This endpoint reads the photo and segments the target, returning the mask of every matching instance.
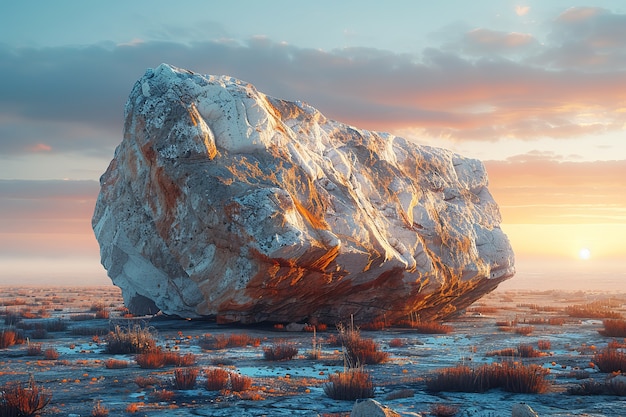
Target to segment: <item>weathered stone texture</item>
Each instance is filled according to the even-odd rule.
[[[102,262],[115,285],[121,287],[126,304],[139,313],[160,310],[185,317],[216,316],[221,322],[302,321],[333,323],[353,316],[360,323],[382,318],[392,322],[412,317],[445,317],[466,306],[514,274],[513,250],[500,227],[500,210],[487,189],[487,175],[481,162],[441,149],[417,145],[393,135],[362,130],[328,119],[305,103],[284,101],[261,94],[252,85],[229,77],[203,76],[163,64],[148,71],[135,85],[126,104],[124,137],[102,179],[92,224],[101,249]]]

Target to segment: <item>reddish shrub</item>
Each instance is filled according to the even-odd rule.
[[[105,362],[105,367],[108,369],[122,369],[128,367],[128,361],[115,359],[107,359]]]
[[[505,362],[501,364],[496,363],[482,366],[477,368],[472,368],[465,366],[459,366],[438,371],[435,375],[427,380],[427,386],[429,390],[437,392],[442,391],[477,392],[483,392],[493,388],[500,388],[506,391],[520,393],[542,393],[547,391],[549,384],[546,379],[547,371],[539,366],[535,365],[526,366],[515,362]]]
[[[59,355],[59,354],[57,350],[53,348],[48,348],[43,351],[44,359],[49,360],[54,360],[58,359]]]
[[[610,337],[626,337],[626,320],[618,319],[605,319],[603,322],[604,328],[598,332],[603,336]]]
[[[534,330],[534,327],[532,326],[518,326],[520,327],[515,327],[515,333],[526,336],[531,334]]]
[[[219,391],[228,387],[229,377],[229,372],[222,368],[211,368],[205,371],[206,382],[205,388],[210,391]]]
[[[175,366],[190,366],[195,364],[195,354],[189,353],[184,355],[174,352],[163,351],[160,347],[154,350],[136,355],[136,361],[141,368],[153,369],[162,367],[166,365]]]
[[[595,354],[592,361],[598,368],[602,372],[608,373],[611,372],[626,372],[626,354],[616,348],[610,346],[605,349]]]
[[[192,389],[195,385],[198,372],[198,368],[176,368],[174,374],[174,385],[175,389],[182,390],[187,390]]]
[[[258,347],[260,344],[260,338],[253,338],[246,334],[232,334],[227,337],[223,335],[214,336],[210,335],[205,335],[198,343],[201,348],[205,350],[218,350],[230,347],[240,347],[251,346]]]
[[[539,349],[542,350],[547,350],[551,349],[551,342],[548,340],[538,340],[537,344]]]
[[[101,404],[101,401],[98,401],[94,406],[92,410],[91,415],[93,417],[106,417],[109,415],[109,411],[106,407]]]
[[[48,391],[37,385],[32,377],[25,388],[22,383],[18,382],[9,383],[0,388],[1,395],[0,396],[0,415],[5,416],[34,416],[38,414],[48,405],[51,400],[52,396]]]
[[[277,361],[290,360],[298,354],[298,349],[293,343],[282,341],[275,343],[270,347],[264,348],[264,359],[271,361]]]
[[[378,345],[374,340],[362,338],[359,331],[354,329],[346,330],[340,327],[339,338],[344,349],[344,357],[349,367],[356,368],[368,364],[377,364],[385,362],[388,359],[389,353],[380,351]]]
[[[252,378],[238,374],[234,372],[230,372],[230,384],[232,391],[239,392],[247,391],[251,387],[252,383]]]
[[[0,348],[2,349],[7,348],[16,344],[18,340],[18,338],[17,333],[13,330],[7,329],[0,331]]]
[[[451,417],[457,414],[459,410],[459,407],[455,405],[441,404],[432,404],[430,408],[430,414],[439,417]]]
[[[447,334],[453,332],[453,327],[451,326],[435,322],[415,322],[412,327],[419,333],[426,334]]]
[[[389,347],[396,348],[398,348],[404,346],[405,343],[404,340],[397,338],[395,338],[389,341]]]
[[[176,393],[172,391],[164,389],[160,389],[162,390],[157,390],[153,391],[150,395],[154,400],[161,402],[168,402],[172,401],[175,397]]]
[[[152,387],[160,385],[160,380],[156,377],[152,376],[146,377],[141,376],[137,376],[134,380],[135,384],[137,384],[137,386],[141,388],[145,388]]]

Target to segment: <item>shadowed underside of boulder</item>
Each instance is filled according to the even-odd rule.
[[[334,323],[352,317],[357,323],[383,319],[391,323],[418,316],[423,319],[449,317],[514,275],[514,256],[508,240],[500,228],[500,212],[487,187],[487,175],[481,162],[438,148],[420,146],[393,135],[362,130],[325,118],[319,111],[301,102],[289,102],[266,96],[247,83],[226,76],[203,76],[164,64],[148,72],[136,83],[126,104],[124,137],[103,177],[92,225],[101,249],[102,262],[114,284],[121,288],[127,307],[139,313],[158,308],[165,313],[188,317],[215,316],[222,322],[302,321]]]

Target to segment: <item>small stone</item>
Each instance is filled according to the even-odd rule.
[[[366,399],[364,400],[357,400],[351,412],[350,417],[400,417],[400,414],[396,412],[388,407],[372,399]]]

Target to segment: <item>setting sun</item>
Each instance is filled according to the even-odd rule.
[[[591,251],[587,248],[581,248],[579,251],[579,258],[582,260],[586,260],[590,259],[591,255]]]

